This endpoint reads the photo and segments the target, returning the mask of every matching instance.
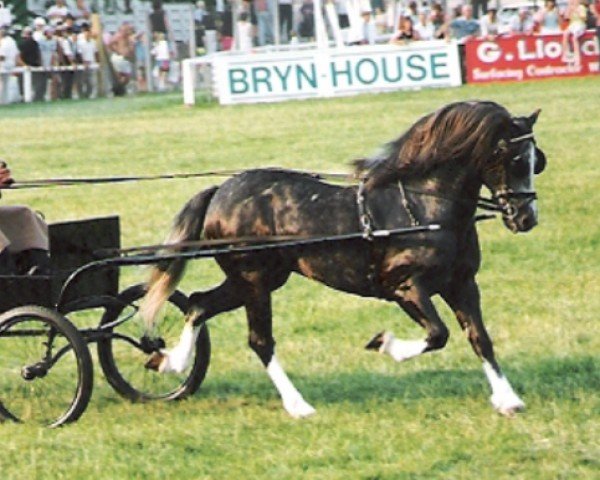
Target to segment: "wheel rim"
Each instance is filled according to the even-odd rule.
[[[116,311],[103,319],[103,324],[114,324],[111,339],[103,340],[99,346],[99,357],[108,380],[117,390],[134,400],[166,399],[176,397],[184,390],[193,369],[192,363],[181,373],[162,374],[144,367],[148,359],[148,353],[138,346],[145,332],[143,320],[139,314],[139,305],[142,297],[145,292],[140,289],[130,298],[126,299],[129,305],[120,311]],[[154,340],[164,344],[164,348],[169,349],[177,344],[184,324],[183,319],[184,304],[178,305],[173,300],[165,303],[160,319],[156,327]],[[132,344],[130,340],[134,340],[138,345]]]
[[[53,426],[63,423],[70,415],[80,391],[81,379],[81,369],[70,339],[57,329],[51,320],[32,314],[24,314],[0,324],[0,415],[12,420],[43,425]]]

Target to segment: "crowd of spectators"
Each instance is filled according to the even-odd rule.
[[[156,27],[152,45],[147,45],[144,32],[136,32],[132,23],[124,21],[115,32],[101,31],[98,25],[92,25],[92,9],[87,0],[73,0],[68,4],[63,0],[53,0],[43,15],[34,18],[29,25],[14,25],[10,13],[0,0],[0,104],[24,100],[25,91],[23,67],[27,67],[31,74],[32,101],[79,98],[84,99],[99,95],[100,83],[105,83],[104,88],[119,96],[130,90],[145,91],[147,87],[146,60],[148,47],[154,54],[159,90],[166,88],[163,77],[172,56],[172,50],[169,46],[165,47],[167,20],[160,1],[156,1],[149,19]],[[104,81],[99,63],[101,54],[107,59]],[[130,8],[129,1],[125,7]]]
[[[417,40],[454,39],[462,43],[471,38],[487,38],[491,40],[499,36],[515,34],[541,34],[565,32],[576,40],[582,31],[580,27],[570,25],[580,17],[584,28],[595,28],[594,3],[598,0],[568,0],[558,8],[555,0],[546,0],[542,7],[522,8],[512,10],[512,16],[498,15],[498,9],[486,0],[470,0],[450,11],[444,11],[442,4],[426,0],[322,0],[324,16],[326,5],[333,3],[340,28],[344,34],[352,30],[351,17],[357,13],[362,23],[361,32],[345,39],[347,44],[367,44],[384,42],[403,43]],[[197,44],[204,48],[205,33],[212,31],[217,41],[212,50],[228,50],[234,48],[245,50],[271,44],[315,40],[314,5],[313,0],[217,0],[215,7],[207,8],[204,1],[199,1],[196,8]],[[234,29],[238,32],[238,45],[234,45]]]
[[[99,30],[91,25],[91,12],[100,5],[98,0],[53,0],[44,15],[36,18],[20,32],[20,41],[16,41],[10,15],[0,0],[0,103],[6,103],[23,97],[23,79],[10,73],[18,66],[31,66],[33,99],[37,101],[49,99],[87,98],[98,94],[98,61],[101,54],[105,54],[113,94],[120,95],[128,90],[145,91],[149,74],[153,75],[158,91],[169,87],[169,77],[173,72],[174,47],[169,41],[167,16],[160,0],[152,0],[152,10],[149,17],[152,35],[148,40],[144,32],[136,32],[132,23],[126,21],[114,32],[104,32],[99,40]],[[541,8],[520,8],[510,17],[500,14],[491,2],[473,0],[450,11],[445,11],[440,3],[421,0],[323,0],[324,18],[333,11],[345,43],[349,45],[388,42],[398,44],[424,40],[453,39],[462,44],[472,37],[493,40],[504,35],[562,33],[564,61],[580,64],[579,38],[587,27],[600,29],[597,17],[600,0],[569,0],[559,8],[554,0],[546,0]],[[315,40],[315,6],[312,0],[211,0],[210,4],[201,0],[194,3],[195,39],[200,52],[235,49],[248,52],[257,47],[278,43],[283,44]],[[117,7],[117,2],[105,0],[100,11],[109,13]],[[126,13],[131,11],[131,2],[120,3]],[[148,57],[153,59],[152,68],[148,69]],[[361,27],[356,29],[358,17]]]

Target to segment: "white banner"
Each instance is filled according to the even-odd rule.
[[[213,77],[216,83],[220,103],[225,104],[283,101],[293,99],[340,96],[362,93],[368,93],[427,87],[440,87],[459,86],[461,82],[459,57],[457,45],[443,41],[415,42],[406,46],[383,45],[357,46],[341,49],[304,50],[284,52],[259,53],[244,55],[217,55],[212,59]]]

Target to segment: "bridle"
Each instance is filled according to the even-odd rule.
[[[533,191],[521,191],[515,192],[506,185],[504,180],[499,187],[492,191],[491,197],[478,197],[477,207],[483,210],[500,212],[506,221],[513,221],[521,208],[537,199],[537,193]],[[421,195],[435,197],[452,202],[467,203],[466,199],[406,187],[400,179],[397,183],[401,197],[401,203],[410,221],[412,227],[418,226],[419,222],[412,210],[405,191]],[[372,220],[367,208],[365,195],[367,178],[365,176],[359,183],[356,196],[359,220],[364,238],[371,238],[373,230]],[[497,147],[493,152],[494,156],[503,155],[508,151],[510,145],[514,145],[526,141],[533,141],[535,135],[531,132],[515,137],[499,140]],[[523,155],[519,153],[510,158],[510,162],[517,162]],[[489,219],[489,215],[476,216],[475,219]]]
[[[479,198],[478,207],[488,210],[499,211],[506,221],[513,221],[517,215],[520,209],[537,199],[537,193],[534,191],[521,191],[515,192],[506,185],[505,179],[498,188],[492,192],[491,198]],[[534,141],[534,136],[533,131],[519,136],[511,138],[507,140],[503,139],[500,140],[497,147],[494,152],[495,155],[504,155],[508,150],[510,145],[514,145],[526,141]],[[511,158],[509,162],[514,163],[521,159],[522,154],[518,153]]]

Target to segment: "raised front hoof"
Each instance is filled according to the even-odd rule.
[[[491,396],[491,401],[496,411],[500,414],[506,417],[510,418],[515,416],[516,414],[525,410],[525,406],[524,402],[517,397],[507,399],[507,398],[498,399]]]
[[[149,358],[144,365],[146,369],[156,371],[160,371],[161,364],[162,364],[165,359],[165,355],[163,353],[159,352],[154,352]]]
[[[378,333],[373,337],[371,339],[365,346],[365,349],[370,350],[380,351],[382,346],[384,345],[386,333],[387,332],[383,331]]]

